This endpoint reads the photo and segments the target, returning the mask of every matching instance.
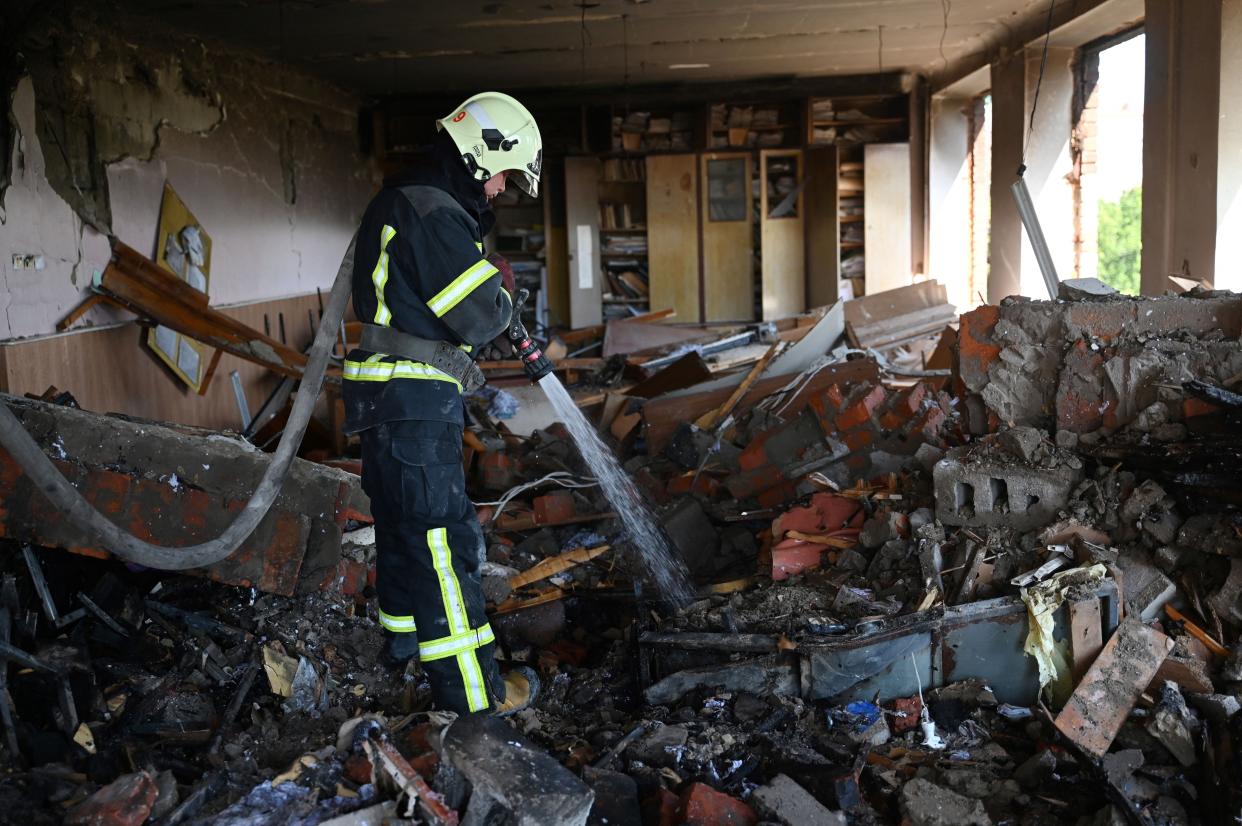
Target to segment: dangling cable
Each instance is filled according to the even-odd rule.
[[[1039,72],[1036,86],[1034,91],[1028,127],[1028,133],[1023,147],[1020,167],[1018,175],[1022,177],[1026,167],[1025,162],[1033,130],[1039,97],[1045,71],[1056,0],[1052,0],[1049,8],[1044,41]]]

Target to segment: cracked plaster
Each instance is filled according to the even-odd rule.
[[[213,238],[212,305],[237,304],[303,294],[328,286],[375,183],[355,137],[357,101],[321,83],[312,83],[261,60],[213,51],[184,37],[139,45],[112,32],[134,31],[117,20],[111,29],[87,18],[74,18],[73,26],[39,38],[45,49],[56,48],[55,59],[41,54],[28,61],[30,74],[19,81],[9,114],[18,125],[11,155],[13,180],[0,199],[0,339],[53,333],[57,321],[84,297],[93,273],[105,267],[110,253],[105,231],[148,256],[154,252],[163,183],[169,181]],[[88,325],[124,320],[128,315],[97,308],[78,323]],[[44,270],[14,269],[13,254],[44,255]]]

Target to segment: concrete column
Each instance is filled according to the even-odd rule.
[[[1155,296],[1165,292],[1168,274],[1212,280],[1215,268],[1217,225],[1217,162],[1221,80],[1222,0],[1146,0],[1146,52],[1144,117],[1142,293]]]
[[[1034,126],[1027,149],[1025,178],[1061,279],[1073,277],[1074,248],[1073,189],[1068,178],[1071,172],[1070,137],[1072,126],[1073,80],[1073,48],[1049,48],[1042,84],[1039,80],[1042,48],[1030,47],[992,65],[993,133],[991,260],[987,298],[992,304],[1013,293],[1036,298],[1047,298],[1047,292],[1032,249],[1024,233],[1010,189],[1022,160],[1032,100],[1038,85],[1040,91]]]
[[[1217,204],[1217,224],[1214,286],[1242,292],[1242,0],[1223,0],[1221,26],[1220,100],[1218,143]]]
[[[969,97],[933,97],[931,105],[929,171],[930,232],[929,237],[929,274],[946,286],[950,302],[963,312],[975,305],[970,262],[970,170],[969,166],[970,132],[969,112],[973,102]]]

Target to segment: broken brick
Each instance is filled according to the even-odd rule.
[[[927,392],[927,385],[923,383],[918,383],[902,391],[895,395],[880,419],[880,425],[887,431],[894,432],[900,430],[903,425],[912,418],[918,415]]]
[[[989,367],[999,359],[1002,347],[992,342],[992,334],[1000,317],[1000,308],[993,305],[985,305],[960,316],[958,340],[959,374],[967,389],[978,393],[989,383]]]
[[[145,771],[122,776],[108,785],[103,787],[69,811],[64,820],[65,826],[138,826],[148,818],[158,793],[158,787],[153,777]]]
[[[835,419],[837,432],[844,433],[869,422],[874,411],[883,403],[887,396],[887,392],[883,386],[877,385],[856,401],[852,401]]]
[[[825,546],[793,540],[787,540],[772,548],[772,563],[771,576],[774,581],[780,581],[821,566]]]
[[[1221,409],[1216,405],[1201,399],[1195,398],[1188,398],[1184,400],[1182,407],[1183,418],[1188,419],[1200,416],[1209,415],[1213,415],[1221,412]]]
[[[875,436],[869,429],[859,428],[844,435],[842,439],[851,452],[858,452],[866,449],[874,443]]]
[[[573,494],[567,490],[559,490],[533,499],[536,524],[543,524],[564,522],[573,518],[575,514]]]
[[[923,705],[921,698],[917,694],[910,697],[894,699],[889,705],[890,714],[886,714],[890,729],[895,736],[918,728]]]
[[[676,826],[680,801],[678,796],[667,789],[660,787],[643,798],[641,805],[644,824],[648,826]]]
[[[1089,754],[1099,757],[1106,753],[1139,697],[1150,682],[1174,645],[1173,641],[1162,633],[1129,617],[1120,624],[1056,718],[1055,725],[1059,731]]]
[[[718,791],[703,783],[694,783],[681,794],[680,823],[689,826],[752,826],[757,823],[757,817],[751,808],[743,802],[727,794]]]

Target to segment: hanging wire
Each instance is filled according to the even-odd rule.
[[[943,66],[942,70],[947,72],[948,66],[944,46],[949,25],[949,17],[951,9],[951,0],[942,0],[943,24],[942,31],[939,43],[939,53]]]
[[[586,2],[586,0],[581,0],[576,4],[580,9],[580,26],[581,82],[585,84],[586,78],[586,51],[588,43],[592,41],[586,25],[586,12],[588,8],[593,8],[598,7],[599,3]]]
[[[629,114],[629,107],[630,103],[629,90],[628,51],[628,15],[622,13],[621,17],[623,28],[623,93],[625,110],[627,115]]]
[[[877,29],[878,41],[878,49],[877,53],[878,57],[878,72],[883,73],[883,25],[879,25]]]
[[[1018,174],[1020,178],[1025,171],[1027,154],[1033,130],[1041,86],[1044,76],[1053,21],[1053,13],[1057,0],[1052,0],[1049,7],[1046,29],[1038,77],[1033,96],[1032,104],[1028,126],[1028,131],[1022,152],[1021,163]]]

